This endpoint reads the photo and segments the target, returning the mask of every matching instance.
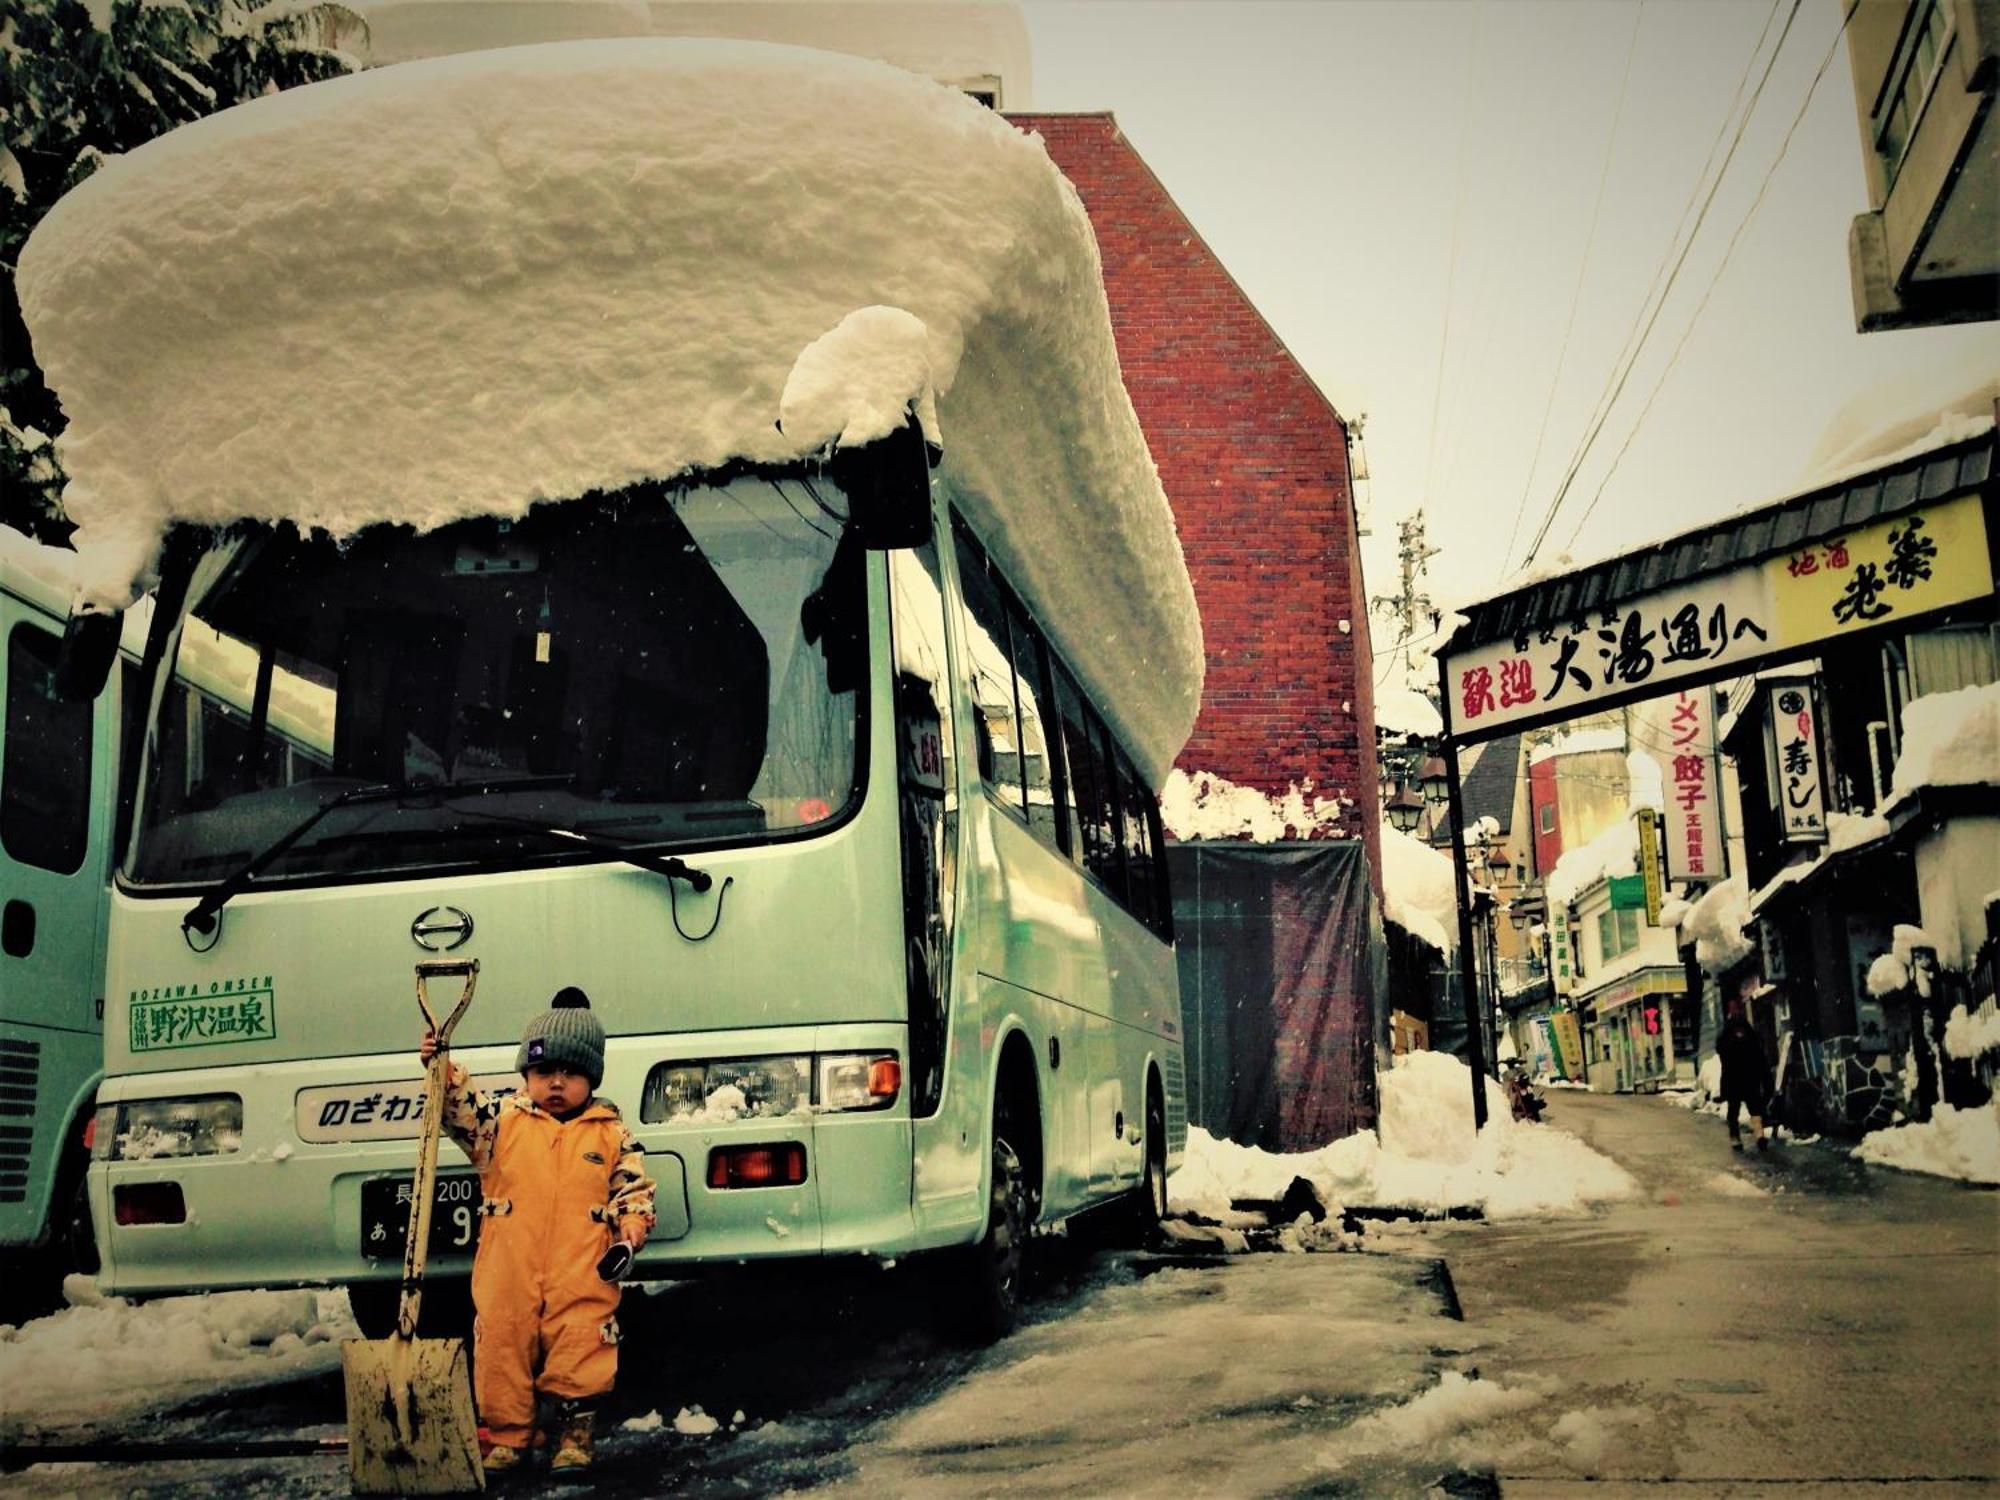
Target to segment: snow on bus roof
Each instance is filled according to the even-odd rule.
[[[436,525],[726,464],[797,460],[845,428],[853,441],[887,399],[936,409],[943,479],[1157,785],[1192,727],[1203,675],[1200,623],[1173,519],[1120,378],[1094,238],[1080,203],[1039,142],[961,94],[872,61],[769,44],[674,37],[526,46],[403,64],[265,97],[177,130],[111,163],[55,206],[22,253],[17,281],[38,357],[65,409],[66,510],[99,560],[80,596],[113,607],[135,595],[170,523],[286,518],[343,536],[376,522]],[[839,330],[815,355],[808,430],[779,426],[782,396],[802,352]],[[861,376],[847,414],[826,409],[828,350]],[[911,322],[923,330],[922,361],[908,358]],[[870,389],[870,380],[923,381],[928,388]],[[910,315],[848,319],[873,307]]]

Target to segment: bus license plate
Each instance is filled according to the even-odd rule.
[[[366,1256],[393,1259],[404,1254],[411,1208],[412,1176],[371,1178],[361,1184],[361,1249]],[[481,1194],[477,1175],[460,1173],[436,1177],[427,1255],[468,1254],[475,1248],[479,1228]]]

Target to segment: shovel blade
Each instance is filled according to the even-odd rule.
[[[465,1345],[458,1339],[392,1339],[343,1341],[342,1356],[348,1419],[352,1493],[366,1495],[434,1495],[479,1492],[484,1486]]]

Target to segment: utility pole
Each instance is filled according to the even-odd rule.
[[[1422,584],[1429,559],[1443,550],[1427,544],[1425,512],[1420,508],[1398,523],[1399,590],[1394,595],[1374,596],[1370,601],[1371,610],[1379,616],[1395,622],[1397,629],[1393,650],[1404,654],[1405,667],[1409,666],[1408,645],[1423,633],[1436,628],[1437,610]]]

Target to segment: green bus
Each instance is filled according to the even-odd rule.
[[[271,295],[275,331],[203,324],[203,379],[153,387],[159,412],[227,386],[233,358],[256,365],[245,400],[295,379],[212,455],[176,446],[188,415],[133,448],[164,492],[251,483],[264,459],[402,486],[415,465],[462,462],[542,503],[327,534],[309,511],[182,518],[162,534],[144,659],[144,756],[109,917],[107,1017],[89,1185],[106,1290],[123,1296],[284,1284],[347,1284],[365,1328],[392,1311],[420,1090],[411,962],[441,953],[481,962],[478,993],[453,1049],[476,1078],[507,1084],[521,1022],[565,984],[584,988],[610,1034],[602,1093],[620,1103],[660,1185],[657,1225],[634,1274],[659,1277],[756,1262],[942,1256],[966,1326],[996,1336],[1015,1322],[1026,1243],[1087,1213],[1157,1220],[1186,1139],[1183,1038],[1156,782],[1185,736],[1199,688],[1198,622],[1177,643],[1154,622],[1193,593],[1117,370],[1088,222],[1039,145],[967,99],[882,67],[784,49],[639,41],[413,64],[282,95],[133,154],[26,259],[24,300],[78,431],[77,466],[106,461],[117,432],[94,422],[77,339],[120,327],[92,258],[130,252],[162,217],[103,225],[162,182],[179,184],[165,256],[214,229],[146,298],[238,270],[236,240],[290,210],[247,205],[265,179],[227,177],[246,145],[335,196],[365,125],[354,199],[315,204],[314,281]],[[897,390],[902,424],[828,442],[771,433],[783,376],[715,359],[714,409],[763,409],[736,447],[616,482],[552,486],[548,414],[491,412],[471,444],[460,349],[411,342],[409,311],[465,313],[453,339],[477,346],[485,313],[412,249],[390,277],[356,236],[365,318],[343,303],[343,227],[385,194],[384,172],[462,170],[423,113],[441,102],[563,137],[564,170],[589,177],[600,232],[636,245],[621,216],[666,204],[647,258],[618,254],[591,276],[653,278],[616,304],[637,320],[657,298],[737,331],[836,280],[793,342],[900,295],[942,327],[952,308],[923,279],[986,299],[941,346],[960,359],[949,395]],[[664,323],[604,342],[532,347],[579,377],[565,410],[627,399],[596,376],[636,370],[675,337],[657,380],[684,380],[703,343]],[[562,194],[513,194],[500,212],[439,230],[495,259],[576,224]],[[476,1181],[445,1159],[431,1265],[463,1272],[481,1217]],[[707,233],[699,255],[661,248],[713,190],[730,214],[747,181],[764,193],[754,234]],[[519,278],[481,284],[519,326],[577,288],[558,257],[514,304]],[[355,434],[340,386],[374,339],[381,431]],[[814,158],[845,131],[888,166],[839,180]],[[624,138],[633,114],[681,110],[700,147],[677,157],[662,122]],[[613,444],[672,404],[642,390],[604,430]],[[940,230],[900,224],[958,192],[967,218]],[[257,264],[245,256],[231,317],[258,317]],[[60,316],[66,277],[100,298],[89,322]],[[738,176],[717,170],[740,120],[756,120]],[[208,219],[184,198],[227,181],[231,208]],[[1147,553],[1121,534],[1129,512],[1166,538]],[[844,236],[820,247],[784,232],[793,199],[799,223]],[[110,421],[149,421],[153,406],[104,403]],[[958,251],[988,257],[951,281]]]

